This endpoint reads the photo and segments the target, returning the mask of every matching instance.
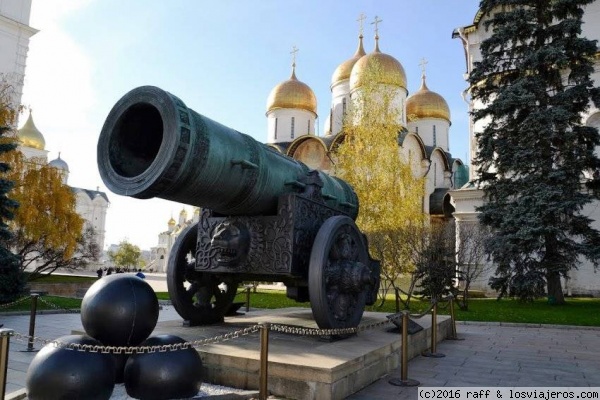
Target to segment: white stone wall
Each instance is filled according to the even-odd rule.
[[[29,22],[31,6],[31,0],[0,0],[0,73],[4,75],[10,85],[14,87],[16,96],[13,101],[15,106],[21,104],[22,88],[23,88],[27,55],[29,47],[29,38],[38,31],[28,26]]]
[[[432,118],[428,118],[426,119],[421,119],[417,121],[412,121],[408,122],[408,130],[411,132],[418,132],[418,135],[422,138],[425,145],[435,147],[439,147],[449,153],[449,135],[450,123],[444,119]]]
[[[315,135],[315,125],[316,115],[312,112],[300,109],[276,109],[271,111],[267,115],[267,120],[268,126],[267,137],[268,143],[272,143],[291,142],[301,136],[309,134]],[[292,134],[292,118],[294,118],[294,129]]]

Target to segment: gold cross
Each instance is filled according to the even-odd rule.
[[[374,22],[370,23],[373,25],[375,25],[375,35],[378,36],[378,24],[383,21],[377,17],[379,16],[375,16]]]
[[[297,47],[294,45],[290,54],[292,54],[292,63],[294,67],[296,63],[296,53],[299,51]]]
[[[366,18],[365,14],[361,12],[358,19],[357,18],[357,22],[359,22],[359,34],[362,35],[363,33],[363,25],[364,21]]]
[[[426,68],[425,67],[428,62],[425,58],[422,58],[419,64],[421,68],[422,72],[422,75],[425,76],[425,72]]]

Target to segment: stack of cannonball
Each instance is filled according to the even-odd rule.
[[[26,384],[29,400],[85,399],[94,400],[110,399],[115,383],[124,383],[128,395],[136,399],[157,400],[192,397],[198,392],[201,385],[201,359],[193,348],[173,351],[126,354],[112,354],[95,351],[71,350],[57,343],[106,346],[151,346],[184,343],[183,339],[173,335],[149,336],[157,325],[159,310],[158,300],[151,286],[142,279],[133,275],[117,274],[107,276],[94,283],[85,294],[81,307],[81,321],[87,335],[72,335],[60,337],[54,342],[44,346],[32,361],[27,372]]]

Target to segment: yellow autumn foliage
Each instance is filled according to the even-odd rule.
[[[9,196],[18,202],[20,206],[16,209],[14,219],[10,222],[11,228],[19,242],[15,251],[19,252],[34,243],[41,244],[46,248],[63,250],[65,258],[69,258],[74,254],[77,244],[77,240],[81,235],[84,221],[76,211],[76,198],[70,187],[62,183],[60,171],[44,163],[37,163],[27,160],[20,151],[15,150],[3,155],[2,160],[10,165],[11,169],[4,174],[4,178],[14,181],[15,185]],[[18,140],[13,137],[4,140]]]
[[[381,260],[384,277],[393,281],[401,273],[411,271],[413,267],[409,255],[410,251],[404,244],[406,235],[413,235],[424,226],[425,218],[423,211],[424,178],[414,176],[410,164],[401,155],[398,143],[399,136],[404,129],[401,122],[402,105],[396,102],[396,88],[380,84],[382,69],[375,63],[365,72],[365,78],[359,92],[353,93],[353,101],[344,121],[344,140],[336,151],[335,174],[350,183],[356,192],[360,202],[360,210],[356,225],[368,236],[372,255]]]

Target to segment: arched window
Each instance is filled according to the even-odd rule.
[[[294,138],[295,124],[295,117],[291,117],[291,136],[292,140]]]

